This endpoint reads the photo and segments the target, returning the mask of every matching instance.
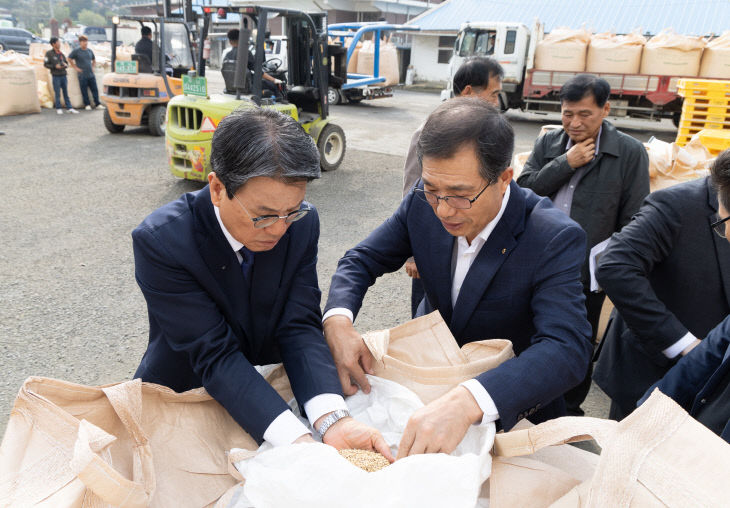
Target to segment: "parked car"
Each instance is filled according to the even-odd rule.
[[[43,42],[43,40],[26,30],[18,28],[0,28],[0,51],[7,50],[13,50],[20,53],[28,54],[30,45],[33,42]]]
[[[80,35],[85,35],[90,43],[100,42],[104,42],[108,41],[106,29],[104,27],[92,26],[83,26],[79,32]]]

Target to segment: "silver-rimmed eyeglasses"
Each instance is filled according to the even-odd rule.
[[[235,199],[247,215],[252,221],[254,225],[254,228],[265,228],[271,226],[282,219],[288,224],[292,223],[301,219],[312,209],[307,206],[302,207],[298,210],[291,212],[285,216],[271,215],[265,215],[256,217],[252,217],[246,208],[234,193]]]

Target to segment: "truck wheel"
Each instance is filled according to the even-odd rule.
[[[104,124],[106,128],[109,132],[114,134],[121,133],[124,129],[126,125],[120,125],[113,123],[108,108],[104,112]]]
[[[344,157],[346,149],[346,142],[345,135],[342,129],[337,125],[330,123],[324,127],[319,136],[319,139],[317,144],[320,155],[320,166],[323,171],[332,171],[337,169],[340,165]]]
[[[338,90],[332,87],[328,87],[328,91],[327,95],[328,99],[328,104],[332,105],[336,105],[341,103],[341,99],[340,94]]]
[[[150,133],[155,136],[163,136],[165,132],[167,116],[167,110],[166,105],[156,105],[151,108],[148,117],[148,125]]]

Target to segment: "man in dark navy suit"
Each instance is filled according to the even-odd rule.
[[[700,422],[730,443],[730,316],[728,316],[673,367],[669,371],[661,380],[648,390],[640,402],[645,400],[655,387],[672,398]],[[711,177],[718,194],[718,219],[711,226],[719,236],[725,239],[730,239],[730,150],[726,150],[718,156],[711,171]],[[698,223],[697,227],[708,227],[703,223]]]
[[[428,117],[417,146],[422,169],[421,181],[407,194],[393,215],[341,259],[332,281],[324,318],[325,336],[333,354],[344,392],[354,394],[358,386],[370,390],[364,373],[371,369],[372,358],[352,323],[367,290],[381,274],[397,270],[413,255],[427,294],[418,311],[419,315],[438,309],[459,344],[496,337],[511,340],[517,357],[457,387],[412,415],[401,442],[397,456],[428,452],[451,452],[460,442],[471,424],[497,421],[508,430],[521,418],[540,421],[565,414],[562,395],[584,377],[592,349],[580,278],[586,236],[579,226],[545,199],[512,183],[511,159],[514,141],[513,129],[496,108],[477,98],[456,98],[444,103]]]
[[[319,155],[313,141],[293,119],[271,110],[253,108],[229,115],[220,122],[212,141],[210,184],[198,192],[189,193],[150,214],[133,233],[136,278],[147,302],[150,326],[149,345],[135,376],[182,391],[202,386],[258,441],[266,440],[276,445],[312,440],[309,430],[297,419],[284,401],[253,366],[283,362],[296,399],[325,443],[341,448],[375,449],[393,459],[381,434],[349,417],[333,361],[322,334],[319,290],[316,269],[319,223],[316,210],[304,201],[306,182],[319,177]]]

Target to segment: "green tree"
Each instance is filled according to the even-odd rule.
[[[83,9],[78,16],[78,23],[82,25],[91,26],[106,26],[106,19],[101,15],[88,9]]]

